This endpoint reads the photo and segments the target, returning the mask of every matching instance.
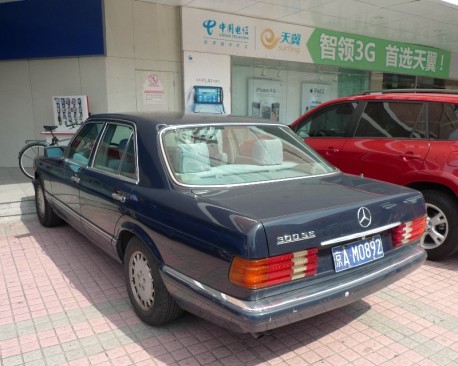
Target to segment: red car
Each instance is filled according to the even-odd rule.
[[[376,92],[369,92],[333,100],[321,104],[307,112],[291,124],[291,128],[311,146],[331,163],[344,172],[385,181],[414,188],[422,192],[427,204],[428,219],[427,230],[421,243],[427,251],[429,259],[438,260],[454,254],[458,249],[458,91],[417,89],[415,90],[387,90]]]

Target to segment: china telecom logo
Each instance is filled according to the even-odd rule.
[[[207,19],[209,20],[205,20],[202,24],[203,26],[206,30],[208,35],[212,35],[214,27],[218,24],[217,23],[216,21],[212,19]]]

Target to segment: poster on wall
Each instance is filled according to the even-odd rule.
[[[88,97],[85,95],[79,95],[75,96],[52,96],[52,104],[54,119],[54,124],[59,127],[54,132],[69,132],[74,133],[79,127],[89,116],[89,110]]]
[[[158,73],[151,73],[147,72],[145,75],[145,79],[143,85],[143,104],[164,104],[164,89],[163,84]]]
[[[249,79],[248,84],[248,115],[269,119],[276,121],[281,121],[281,113],[283,113],[285,109],[285,90],[284,83],[280,81],[261,79]]]
[[[336,86],[330,83],[317,83],[303,82],[302,85],[302,90],[301,109],[302,113],[304,113],[324,102],[336,98],[337,94]]]
[[[230,92],[230,57],[225,55],[204,54],[196,52],[184,52],[184,68],[185,112],[188,113],[230,114],[231,97]]]

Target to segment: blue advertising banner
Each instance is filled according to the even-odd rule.
[[[103,12],[103,0],[5,0],[0,3],[0,60],[58,57],[105,55]]]

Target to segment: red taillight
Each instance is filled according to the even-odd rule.
[[[263,259],[253,260],[244,259],[239,257],[234,258],[230,270],[229,277],[231,282],[246,288],[252,289],[256,289],[286,282],[297,279],[315,275],[317,271],[317,248],[314,248],[306,250]]]
[[[418,239],[421,237],[426,229],[426,216],[422,217],[402,224],[396,227],[392,231],[392,241],[393,247],[398,247]]]

